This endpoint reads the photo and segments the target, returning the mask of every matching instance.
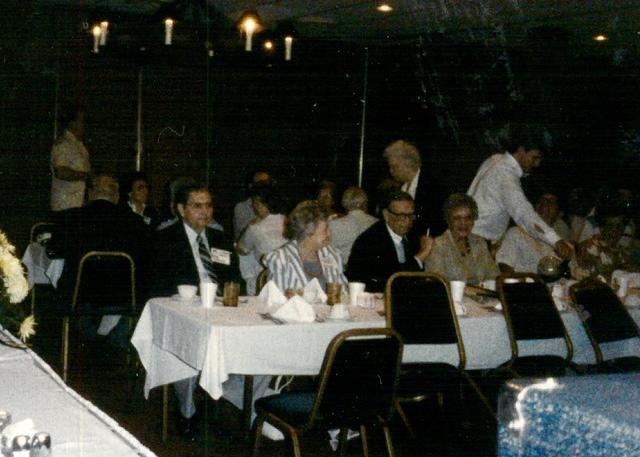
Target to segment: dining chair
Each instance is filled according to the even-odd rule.
[[[444,403],[445,393],[450,391],[452,386],[469,386],[492,418],[495,418],[495,410],[466,370],[466,353],[457,317],[448,284],[440,275],[418,272],[399,272],[391,276],[387,282],[385,296],[385,313],[387,327],[393,329],[402,337],[406,348],[413,345],[436,346],[440,348],[447,345],[457,357],[457,364],[432,361],[402,364],[396,403],[396,410],[412,437],[416,436],[402,404],[413,402],[421,402],[431,397],[437,399],[441,413],[445,412]]]
[[[606,284],[595,278],[587,278],[570,287],[570,294],[592,346],[596,356],[596,364],[595,371],[605,373],[618,373],[632,371],[640,371],[640,357],[632,356],[605,359],[601,346],[607,344],[634,338],[640,338],[640,333],[637,325],[613,290]]]
[[[92,251],[83,255],[79,262],[75,285],[70,308],[63,317],[62,340],[62,353],[63,379],[66,383],[68,377],[70,321],[77,321],[82,318],[100,318],[106,315],[120,315],[128,319],[128,335],[132,332],[134,318],[137,316],[136,305],[135,264],[131,256],[126,253],[117,251]],[[127,365],[129,364],[130,352],[130,346],[127,352]]]
[[[576,371],[577,367],[571,363],[573,352],[573,346],[565,326],[547,286],[540,276],[532,273],[512,273],[497,278],[497,288],[501,301],[511,348],[511,359],[500,368],[506,369],[515,377],[530,377],[539,376],[550,377],[566,375]],[[547,346],[540,349],[541,353],[521,355],[520,343],[525,341]],[[566,351],[564,357],[544,352],[554,352],[545,348],[547,347]]]
[[[38,238],[41,234],[46,233],[50,233],[54,232],[57,225],[53,222],[40,221],[33,224],[30,230],[29,242],[34,243],[38,242]],[[35,314],[36,294],[37,284],[33,284],[30,292],[31,306],[31,315]]]
[[[319,376],[319,386],[316,392],[283,393],[262,398],[254,403],[258,414],[253,455],[257,457],[259,451],[263,425],[267,421],[291,437],[294,457],[301,457],[300,436],[312,429],[340,428],[340,456],[344,453],[348,428],[359,429],[364,457],[368,456],[367,426],[381,425],[384,433],[387,453],[391,457],[395,455],[389,424],[393,412],[394,398],[397,385],[403,345],[397,333],[390,329],[378,328],[373,329],[352,329],[338,334],[328,346]]]

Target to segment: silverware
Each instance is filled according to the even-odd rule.
[[[273,316],[269,313],[259,313],[260,316],[265,320],[269,320],[273,322],[274,324],[281,325],[285,324],[285,322],[284,321]]]

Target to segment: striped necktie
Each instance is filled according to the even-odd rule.
[[[201,234],[200,233],[197,237],[199,255],[203,266],[208,275],[213,282],[217,284],[217,277],[211,257],[210,253],[208,251]]]

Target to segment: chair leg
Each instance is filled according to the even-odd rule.
[[[384,425],[383,427],[383,431],[384,433],[386,446],[388,454],[389,457],[395,457],[395,453],[394,449],[390,430],[388,425]]]
[[[68,376],[68,362],[69,340],[69,320],[68,316],[63,318],[62,339],[62,366],[63,380],[66,384]]]
[[[339,438],[339,443],[338,447],[339,455],[340,457],[344,457],[346,455],[346,451],[348,432],[348,428],[344,427],[340,429]]]
[[[298,434],[296,431],[292,431],[291,434],[292,443],[293,447],[294,457],[301,457],[301,453],[300,442]]]
[[[169,390],[169,384],[164,384],[163,387],[163,398],[162,421],[162,443],[166,442],[168,433],[168,412]]]
[[[366,429],[365,425],[360,425],[360,432],[363,451],[363,453],[364,457],[368,457],[369,455],[367,438]]]
[[[395,407],[401,419],[408,431],[411,437],[411,438],[415,439],[416,435],[412,427],[404,410],[401,405],[401,404],[397,399],[395,402]]]
[[[264,418],[261,416],[259,416],[256,421],[256,427],[254,444],[253,453],[253,457],[258,457],[260,442],[262,434],[262,430],[264,422]]]
[[[473,380],[467,372],[461,372],[465,380],[471,387],[474,391],[493,419],[497,420],[496,410],[492,407],[488,399],[484,393],[480,389],[478,385]]]

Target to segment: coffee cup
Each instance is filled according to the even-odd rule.
[[[190,299],[194,298],[196,294],[198,289],[196,286],[192,285],[178,285],[178,288],[177,286],[179,296],[184,299]]]

